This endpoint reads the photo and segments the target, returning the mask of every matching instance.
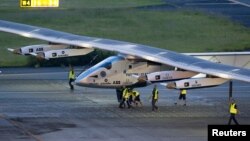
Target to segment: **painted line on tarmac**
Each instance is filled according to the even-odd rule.
[[[53,91],[33,91],[35,92],[29,91],[0,91],[0,94],[9,94],[13,93],[28,94],[64,94],[73,93],[70,91],[55,91],[57,92]],[[205,91],[198,92],[200,93],[211,93],[211,92],[215,93],[228,92],[228,90],[209,90]],[[245,92],[250,93],[250,90],[236,90],[233,92]],[[72,91],[76,93],[74,94],[82,94],[80,93],[85,91],[77,90]],[[115,92],[114,90],[104,90],[106,92],[112,92],[116,93]],[[96,94],[97,92],[97,94],[101,92],[103,92],[103,89],[102,91],[95,91]],[[176,91],[171,91],[174,92],[178,92],[178,90],[174,90]],[[152,88],[151,90],[150,88],[150,91],[147,92],[151,93]],[[164,89],[157,89],[160,90],[166,90]],[[145,90],[138,90],[142,92],[143,91]],[[194,91],[192,92],[196,92],[198,91]]]
[[[5,115],[1,115],[0,118],[4,119],[5,120],[18,129],[19,129],[19,131],[28,136],[32,138],[36,141],[44,141],[41,139],[37,136],[31,133],[29,130],[25,129],[21,123],[10,119],[6,116]]]
[[[43,93],[47,93],[45,94],[52,93],[56,93],[54,94],[63,93],[67,93],[67,91],[0,91],[0,93],[39,93],[37,94]]]
[[[250,5],[236,0],[227,0],[232,2],[236,4],[237,4],[248,7],[250,8]]]
[[[193,6],[198,6],[201,5],[199,6],[213,5],[234,5],[238,3],[188,3],[184,5]]]
[[[51,74],[64,74],[69,72],[41,72],[43,73],[40,72],[38,73],[11,73],[1,74],[1,76],[16,76],[29,75],[38,75],[36,74],[40,75]]]

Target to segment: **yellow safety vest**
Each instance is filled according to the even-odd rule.
[[[181,94],[186,95],[187,93],[187,91],[185,90],[181,90]]]
[[[133,96],[135,97],[139,95],[139,92],[137,91],[133,91]]]
[[[154,96],[153,94],[154,97],[152,98],[156,100],[158,99],[158,91],[159,90],[155,89],[153,91]]]
[[[125,92],[124,98],[127,100],[128,99],[130,95],[128,91],[126,94]]]
[[[127,99],[129,96],[128,89],[126,87],[123,91],[123,98]]]
[[[70,69],[69,75],[69,79],[75,79],[75,73],[71,70]]]
[[[237,109],[235,108],[236,104],[237,103],[232,103],[230,106],[230,113],[233,114],[237,114]]]

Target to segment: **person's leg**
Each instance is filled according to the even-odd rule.
[[[70,79],[70,83],[69,81],[71,90],[75,89],[74,88],[74,85],[72,85],[72,82],[74,82],[74,79]]]
[[[74,90],[74,85],[72,85],[73,80],[72,82],[71,80],[71,90]]]
[[[155,100],[152,100],[152,111],[156,110],[155,109]]]
[[[143,106],[141,101],[139,96],[138,98],[138,103],[140,103],[140,106]]]
[[[155,102],[155,109],[158,110],[158,106],[156,105],[157,101],[156,99]]]
[[[119,108],[124,108],[125,107],[124,104],[125,100],[124,97],[120,103]]]
[[[178,99],[176,103],[174,104],[176,105],[180,102],[182,98],[181,94],[180,94]]]
[[[68,83],[71,89],[71,81],[70,78]]]
[[[139,103],[141,107],[142,105],[142,104],[140,100],[140,97],[138,96],[136,96],[135,99],[136,106],[139,106]]]
[[[231,113],[229,120],[228,125],[231,125],[232,115]]]
[[[234,114],[232,118],[234,122],[236,125],[240,125],[239,124],[236,119]]]
[[[128,108],[132,108],[131,107],[129,100],[126,100],[126,101]]]
[[[186,95],[183,95],[184,105],[185,107],[186,105]]]
[[[128,100],[130,105],[133,103],[133,99],[131,95]]]

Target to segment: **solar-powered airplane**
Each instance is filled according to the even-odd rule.
[[[109,57],[80,74],[75,81],[76,85],[89,87],[110,88],[118,89],[124,86],[127,87],[141,87],[149,85],[155,82],[169,82],[166,86],[169,88],[181,89],[183,88],[188,89],[208,87],[217,86],[226,82],[227,81],[232,79],[250,82],[250,70],[248,69],[250,66],[250,52],[204,53],[195,53],[183,54],[167,50],[144,45],[114,40],[91,37],[82,36],[49,29],[12,22],[0,20],[0,31],[17,34],[29,38],[33,38],[43,40],[48,42],[48,44],[26,46],[18,49],[7,49],[10,51],[17,54],[26,55],[32,55],[46,59],[83,55],[90,53],[95,49],[98,49],[117,52],[117,55]],[[206,75],[202,77],[194,77],[201,73]],[[121,96],[117,93],[119,98]]]

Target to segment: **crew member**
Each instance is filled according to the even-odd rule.
[[[74,85],[73,87],[72,82],[74,82],[75,78],[75,74],[74,70],[72,66],[70,66],[70,70],[68,75],[70,88],[72,90],[74,90]]]
[[[131,106],[134,102],[133,98],[134,100],[133,95],[133,90],[134,89],[130,88],[128,90],[128,98],[129,96],[128,101]]]
[[[229,102],[230,106],[229,108],[230,116],[229,120],[228,125],[230,125],[232,120],[234,121],[236,125],[240,125],[239,124],[236,119],[235,116],[235,115],[239,113],[239,110],[238,112],[237,106],[235,100],[231,98]]]
[[[122,100],[119,106],[119,108],[125,108],[125,100],[129,109],[130,108],[131,108],[129,101],[129,93],[128,88],[123,87],[125,88],[123,88],[122,96]]]
[[[185,89],[181,89],[180,91],[179,100],[180,102],[183,98],[184,102],[184,106],[186,106],[186,98],[187,90]],[[175,104],[176,106],[178,102],[176,102]]]
[[[138,91],[134,90],[132,92],[134,98],[134,102],[137,107],[140,103],[140,106],[142,106],[142,103],[140,99],[140,93]]]
[[[157,105],[156,107],[156,102],[158,101],[159,97],[159,92],[157,88],[157,85],[155,85],[153,90],[152,93],[152,111],[157,111],[158,109]]]

